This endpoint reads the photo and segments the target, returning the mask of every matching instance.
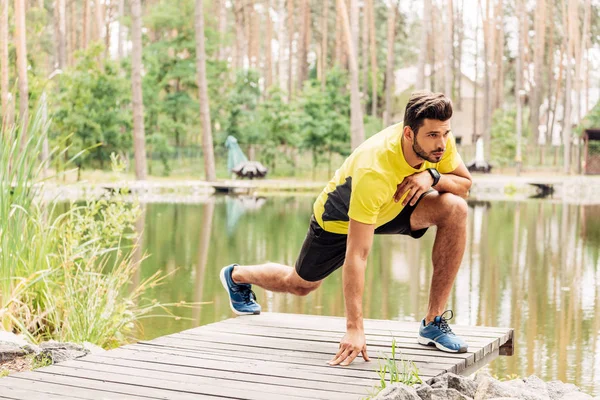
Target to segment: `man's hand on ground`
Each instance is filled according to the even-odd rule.
[[[367,354],[366,342],[364,330],[360,329],[348,329],[341,341],[339,349],[333,359],[328,362],[329,365],[335,365],[348,366],[361,352],[365,361],[370,361],[370,360]]]
[[[402,204],[405,206],[410,202],[410,206],[414,206],[421,196],[423,194],[430,189],[433,183],[433,179],[428,170],[405,177],[404,179],[397,187],[397,189],[394,195],[394,201],[397,202],[401,199],[404,194],[408,192]]]

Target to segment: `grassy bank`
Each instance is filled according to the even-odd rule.
[[[2,127],[2,141],[8,146],[2,146],[0,153],[0,317],[1,329],[24,335],[33,343],[51,339],[81,343],[87,341],[106,348],[111,348],[136,339],[138,320],[152,315],[157,308],[169,311],[174,304],[161,304],[143,296],[147,289],[159,284],[163,278],[158,273],[143,281],[139,282],[139,266],[143,256],[136,249],[134,224],[140,213],[137,204],[124,202],[117,196],[107,200],[91,200],[78,205],[72,204],[64,211],[60,211],[51,203],[38,203],[32,185],[43,180],[42,164],[39,160],[47,127],[42,126],[39,113],[30,120],[27,135],[22,126]]]

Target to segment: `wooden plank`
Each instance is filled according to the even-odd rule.
[[[249,358],[258,360],[283,362],[287,363],[295,368],[303,370],[316,371],[324,375],[345,376],[355,378],[373,379],[378,380],[377,370],[379,365],[374,357],[371,362],[366,362],[361,359],[355,360],[350,366],[344,367],[333,367],[326,365],[326,361],[322,360],[318,363],[309,360],[305,361],[293,357],[270,354],[253,353],[244,356],[244,358]],[[240,358],[239,352],[233,352],[226,350],[212,349],[209,347],[198,349],[181,348],[140,344],[138,345],[131,345],[126,348],[139,350],[140,346],[143,351],[157,353],[182,355],[195,358],[209,358],[215,360]],[[421,363],[421,370],[423,370],[425,375],[434,376],[444,372],[452,372],[456,370],[454,364],[446,364],[442,366],[435,364]],[[429,364],[433,367],[428,368]]]
[[[329,316],[279,313],[265,312],[258,315],[251,315],[232,318],[247,321],[272,321],[281,323],[286,322],[301,326],[308,324],[320,326],[323,329],[345,328],[346,321],[345,317],[333,317]],[[374,329],[387,331],[390,329],[395,329],[403,331],[410,331],[417,332],[420,322],[412,322],[388,320],[366,319],[364,321],[365,329]],[[497,327],[473,326],[467,326],[451,324],[453,330],[467,333],[471,332],[484,334],[489,333],[505,333],[513,328]]]
[[[330,381],[333,380],[343,382],[347,379],[353,381],[358,384],[363,382],[370,384],[380,379],[377,373],[380,364],[374,359],[370,362],[362,362],[365,366],[369,365],[369,369],[360,369],[352,368],[354,363],[347,367],[334,367],[323,364],[297,364],[284,359],[275,360],[269,359],[260,359],[250,358],[260,365],[271,366],[278,368],[283,368],[293,370],[294,376],[299,376],[303,373],[318,374],[322,380]],[[164,359],[166,355],[185,357],[191,363],[198,363],[199,366],[202,360],[225,363],[230,362],[234,363],[241,360],[232,353],[220,354],[212,354],[205,352],[192,353],[184,351],[176,351],[172,349],[164,348],[155,348],[148,350],[146,345],[140,354],[139,349],[133,350],[123,350],[117,356],[129,360],[150,359],[159,360]],[[421,374],[432,377],[439,374],[443,369],[439,367],[428,368],[426,366],[420,370]]]
[[[99,355],[93,358],[86,357],[79,360],[87,362],[95,362],[126,366],[134,366],[144,369],[158,370],[165,369],[171,371],[180,370],[184,373],[200,376],[209,373],[215,377],[232,377],[232,373],[239,376],[239,380],[245,380],[249,379],[259,382],[269,382],[274,378],[285,378],[277,380],[290,386],[300,385],[305,388],[307,381],[323,382],[328,383],[334,381],[338,384],[362,386],[371,384],[379,378],[374,375],[372,379],[356,377],[349,377],[345,375],[331,375],[324,373],[318,368],[313,368],[281,362],[262,360],[254,360],[254,365],[249,365],[244,361],[234,357],[208,355],[204,358],[200,353],[195,357],[183,352],[175,354],[171,352],[155,352],[147,350],[123,350],[113,357]],[[333,391],[341,388],[332,387]],[[188,371],[184,368],[194,368]]]
[[[88,398],[82,397],[76,397],[68,396],[64,394],[57,395],[56,393],[49,392],[45,390],[41,392],[37,390],[30,385],[26,388],[17,388],[11,385],[5,386],[1,385],[0,395],[0,399],[25,400],[30,400],[33,398],[43,398],[45,400],[84,400]]]
[[[137,358],[141,361],[135,361],[131,358],[125,359],[98,356],[86,357],[59,364],[64,367],[71,367],[94,371],[122,373],[127,375],[151,377],[158,371],[162,379],[194,383],[200,381],[196,378],[216,378],[242,385],[246,381],[251,387],[253,383],[269,384],[275,387],[280,387],[281,393],[296,392],[295,387],[303,390],[308,387],[316,389],[334,392],[364,394],[365,383],[361,385],[348,379],[345,383],[326,381],[317,374],[296,371],[284,368],[280,365],[269,365],[265,363],[229,362],[206,360],[191,360],[181,356],[170,356],[156,357],[140,354]]]
[[[404,353],[428,355],[434,357],[446,357],[463,359],[468,358],[469,354],[475,354],[475,361],[487,354],[500,347],[500,343],[498,339],[488,342],[484,347],[471,345],[468,352],[460,354],[452,353],[444,353],[432,346],[425,346],[416,342],[414,339],[404,339],[396,341],[396,349]],[[220,334],[237,335],[241,338],[245,339],[249,336],[262,340],[276,339],[291,340],[311,346],[316,343],[333,345],[335,350],[339,347],[340,337],[335,337],[327,338],[320,336],[312,338],[301,333],[289,334],[270,333],[267,331],[253,333],[249,328],[245,333],[242,329],[234,332],[222,330],[205,329],[199,332],[205,335],[209,332],[219,335]],[[392,343],[391,339],[387,341],[378,341],[372,340],[367,336],[367,344],[370,350],[381,350],[382,347],[391,351]],[[176,337],[199,341],[205,341],[205,336],[201,336],[197,331],[195,335],[185,334],[177,334]]]
[[[256,316],[245,316],[233,318],[191,329],[180,332],[183,333],[189,333],[207,327],[218,324],[234,324],[253,325],[277,327],[286,327],[292,329],[305,329],[318,330],[326,332],[332,332],[345,333],[346,330],[345,319],[334,319],[330,321],[318,319],[302,319],[298,320],[278,316],[286,314],[277,314],[277,318],[267,313]],[[393,335],[403,337],[414,337],[418,334],[419,322],[384,321],[390,323],[385,326],[377,325],[371,323],[372,320],[365,320],[365,333],[370,334],[386,335],[388,336]],[[458,335],[476,338],[507,338],[512,337],[513,328],[507,328],[469,327],[468,326],[452,325],[453,331]]]
[[[114,391],[90,388],[91,387],[73,385],[72,383],[55,383],[43,381],[36,379],[29,379],[28,377],[37,375],[37,370],[15,374],[11,374],[11,379],[0,379],[0,387],[8,387],[30,392],[29,399],[34,398],[42,398],[42,395],[35,395],[34,393],[53,395],[63,398],[70,396],[81,399],[96,400],[101,400],[118,396],[119,399],[128,400],[136,400],[150,398],[142,396],[136,396],[135,393],[127,394],[118,391]]]
[[[176,340],[191,345],[195,342],[202,341],[236,344],[265,349],[279,349],[303,351],[318,352],[326,354],[334,355],[339,347],[339,343],[329,343],[310,341],[301,341],[272,338],[260,338],[238,335],[222,333],[214,333],[198,331],[194,339],[178,334],[171,335],[167,338],[158,338],[152,341],[163,344],[165,340]],[[451,360],[454,362],[468,366],[475,362],[476,358],[475,353],[470,352],[464,353],[448,353],[439,351],[433,352],[429,348],[424,345],[422,349],[403,348],[402,352],[404,356],[408,357],[413,355],[418,356]],[[370,349],[375,352],[380,351],[387,352],[390,346],[381,346],[373,345]]]
[[[247,327],[255,329],[269,328],[284,333],[298,333],[300,328],[295,324],[291,326],[284,322],[279,324],[277,321],[261,321],[256,319],[240,318],[231,318],[222,321],[216,322],[180,332],[183,335],[193,335],[195,331],[207,329],[232,329],[232,327]],[[398,338],[415,339],[418,335],[418,328],[415,330],[405,331],[394,329],[381,330],[379,329],[366,329],[365,334],[376,339],[390,339],[393,337]],[[338,327],[338,329],[321,329],[319,325],[311,326],[303,323],[303,327],[300,332],[315,335],[334,335],[343,336],[346,332],[345,326]],[[491,339],[500,339],[508,333],[488,333],[483,336],[469,332],[461,335],[466,340],[475,343],[484,343]]]
[[[240,351],[265,352],[271,352],[277,350],[289,351],[291,349],[295,351],[310,353],[321,353],[322,356],[329,357],[328,362],[335,355],[339,346],[333,344],[324,346],[317,343],[312,343],[309,345],[294,345],[293,342],[276,346],[271,343],[266,343],[255,342],[251,345],[247,344],[244,340],[238,340],[234,344],[240,345]],[[147,343],[152,343],[169,346],[189,348],[202,348],[206,347],[206,343],[213,343],[232,344],[233,339],[226,337],[206,336],[200,340],[196,340],[177,337],[167,337],[159,338]],[[433,356],[428,352],[408,349],[402,352],[402,358],[408,361],[421,361],[435,363],[441,363],[466,367],[474,362],[474,353],[465,354],[471,358],[469,365],[465,359],[458,358]],[[378,349],[371,349],[372,354],[377,354],[382,353],[388,357],[391,357],[391,350],[385,346]]]
[[[144,387],[162,389],[172,391],[172,396],[177,396],[181,393],[207,394],[252,400],[271,399],[301,399],[305,398],[318,399],[347,399],[347,394],[314,390],[293,388],[294,395],[283,387],[255,383],[251,384],[245,383],[240,384],[231,380],[201,377],[190,378],[182,376],[181,380],[175,381],[165,378],[166,372],[145,371],[144,376],[128,375],[106,371],[99,371],[79,368],[65,367],[57,365],[38,370],[41,372],[57,374],[67,377],[76,377],[102,381],[106,381]]]
[[[85,390],[86,395],[93,395],[92,399],[139,399],[140,397],[158,399],[172,398],[176,395],[178,400],[213,399],[217,398],[199,393],[177,392],[155,388],[110,382],[99,380],[55,374],[52,374],[45,371],[46,367],[30,372],[26,372],[15,374],[15,379],[21,379],[29,384],[47,383],[65,387],[70,392],[78,392]]]
[[[202,332],[220,332],[247,335],[273,337],[301,340],[308,340],[339,343],[344,333],[322,331],[290,329],[275,327],[266,327],[253,325],[231,324],[212,324],[203,327]],[[393,335],[373,335],[366,332],[367,345],[391,346],[393,339],[404,347],[427,349],[427,347],[418,344],[416,333],[409,337],[400,337]],[[468,343],[470,349],[478,349],[487,347],[497,343],[499,348],[499,338],[489,338],[485,339],[481,338],[469,338],[463,337]],[[179,334],[185,337],[193,337],[197,335],[191,333],[183,332]],[[440,350],[431,349],[435,352]]]

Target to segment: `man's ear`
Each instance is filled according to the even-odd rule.
[[[405,126],[403,130],[403,136],[407,139],[412,142],[413,140],[413,136],[414,134],[410,126]]]

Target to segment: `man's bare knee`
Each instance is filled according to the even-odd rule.
[[[296,295],[301,296],[305,296],[317,289],[320,285],[320,282],[317,282],[316,284],[308,286],[299,286],[295,287],[293,293]]]
[[[287,277],[288,283],[288,291],[293,294],[300,296],[305,296],[317,289],[321,285],[321,281],[311,282],[312,281],[307,281],[299,277],[297,273],[294,271]]]
[[[466,201],[461,197],[458,196],[451,193],[444,193],[439,196],[441,217],[440,222],[446,222],[457,223],[466,222],[468,210],[468,206]]]

